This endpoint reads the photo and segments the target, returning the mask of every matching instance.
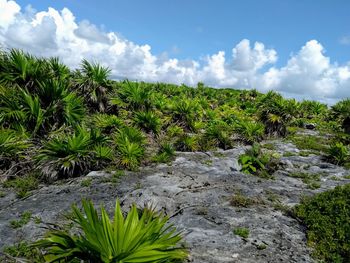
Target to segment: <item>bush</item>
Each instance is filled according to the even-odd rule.
[[[161,126],[161,122],[159,117],[154,113],[150,111],[146,111],[146,112],[141,111],[141,112],[136,113],[134,120],[137,125],[146,132],[152,132],[157,135],[159,133]]]
[[[343,164],[349,160],[349,151],[347,147],[340,142],[335,142],[337,143],[332,144],[329,149],[328,152],[328,158],[334,163],[338,165],[342,165]]]
[[[231,133],[231,129],[229,125],[222,121],[212,121],[214,122],[210,123],[203,136],[203,140],[207,142],[207,143],[211,143],[214,146],[224,149],[224,150],[229,149],[232,147],[232,141],[230,138]]]
[[[117,200],[114,214],[114,218],[112,221],[103,207],[101,207],[101,216],[99,216],[91,201],[83,201],[83,213],[75,206],[73,206],[73,221],[81,230],[81,234],[72,234],[65,231],[52,231],[48,233],[47,237],[38,241],[33,245],[45,250],[44,256],[46,261],[52,262],[54,261],[61,262],[61,260],[68,261],[75,259],[92,262],[160,262],[173,262],[176,260],[184,260],[187,256],[187,250],[178,246],[182,238],[173,225],[167,225],[169,219],[149,208],[145,208],[139,213],[134,204],[125,218],[123,215],[118,201]]]
[[[173,145],[169,143],[165,143],[163,144],[162,144],[156,156],[154,156],[153,160],[156,162],[162,163],[166,163],[172,160],[175,155],[175,149]]]
[[[264,131],[264,126],[262,123],[250,121],[239,121],[235,126],[235,131],[238,133],[241,140],[249,144],[253,144],[253,143],[261,141],[263,139]]]
[[[272,178],[272,173],[276,171],[278,167],[277,159],[269,155],[263,153],[259,144],[256,143],[252,145],[251,149],[247,150],[245,154],[240,155],[238,161],[241,166],[244,173],[256,175],[260,177],[267,178]]]
[[[301,203],[294,208],[294,212],[295,216],[302,220],[307,228],[307,232],[308,244],[315,248],[313,255],[326,262],[350,262],[350,188],[350,184],[343,186],[339,186],[332,190],[327,191],[305,199]]]

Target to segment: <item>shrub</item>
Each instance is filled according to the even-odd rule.
[[[349,151],[347,147],[340,142],[336,142],[331,145],[328,151],[328,158],[333,162],[338,165],[342,165],[343,164],[349,160]]]
[[[256,143],[252,145],[251,149],[247,150],[245,154],[240,155],[238,161],[241,166],[242,164],[242,170],[244,173],[256,175],[265,178],[271,178],[273,172],[277,170],[278,166],[277,159],[269,155],[262,153],[261,148],[259,144]]]
[[[210,123],[203,136],[203,139],[208,142],[212,142],[212,145],[215,146],[219,147],[225,150],[231,148],[232,146],[232,142],[230,138],[230,133],[231,129],[227,123],[220,121],[215,121],[211,123]]]
[[[134,120],[137,125],[146,132],[152,132],[157,135],[159,132],[161,127],[161,123],[160,119],[154,112],[148,111],[144,112],[143,111],[136,113]]]
[[[148,208],[144,208],[139,214],[134,204],[126,217],[123,216],[118,200],[116,204],[114,215],[114,219],[112,221],[103,207],[101,207],[101,216],[99,216],[91,201],[83,201],[83,213],[75,206],[73,206],[73,221],[81,229],[81,234],[72,234],[65,231],[53,231],[48,233],[47,237],[38,241],[33,245],[45,250],[44,258],[50,262],[63,260],[68,261],[75,259],[94,262],[173,262],[176,260],[181,260],[187,258],[187,251],[178,245],[182,238],[181,236],[172,225],[167,225],[168,218]]]
[[[239,138],[243,141],[249,144],[253,144],[253,143],[261,141],[263,139],[264,131],[264,126],[262,123],[250,121],[239,121],[235,126],[235,131],[239,134]]]
[[[157,154],[153,159],[154,161],[162,163],[166,163],[172,160],[172,159],[175,155],[175,149],[173,145],[169,143],[165,143],[163,144],[162,144]]]
[[[193,152],[198,150],[199,148],[199,141],[197,136],[193,135],[184,134],[184,135],[180,137],[177,141],[175,145],[177,150],[185,152],[188,151]]]
[[[321,260],[327,262],[350,262],[350,256],[350,184],[343,186],[339,186],[332,190],[327,191],[305,199],[301,203],[294,208],[294,214],[307,226],[307,232],[308,244],[315,249],[313,254]]]
[[[141,159],[144,155],[144,148],[139,144],[134,142],[130,142],[128,138],[126,138],[123,142],[119,142],[117,146],[117,164],[124,168],[132,170],[134,170],[140,165]]]

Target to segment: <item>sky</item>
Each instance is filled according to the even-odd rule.
[[[114,0],[85,1],[71,0],[49,1],[0,0],[0,45],[4,48],[20,48],[39,56],[57,56],[72,68],[78,67],[83,58],[98,62],[112,69],[112,78],[167,82],[195,86],[199,81],[214,87],[255,88],[263,92],[274,90],[298,99],[314,99],[331,103],[350,96],[350,17],[348,13],[350,9],[350,1],[344,0],[247,0],[243,1],[219,0]]]

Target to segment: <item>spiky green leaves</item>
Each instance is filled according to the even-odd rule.
[[[76,72],[76,88],[80,96],[84,98],[85,102],[89,107],[93,111],[106,112],[108,105],[108,94],[111,90],[111,86],[108,80],[111,70],[108,68],[104,67],[97,63],[91,63],[84,59],[81,65],[81,69]]]
[[[178,245],[182,238],[173,226],[168,224],[168,218],[148,208],[144,208],[139,216],[139,214],[134,204],[126,217],[123,216],[118,200],[116,203],[113,220],[110,219],[105,209],[101,206],[101,216],[99,216],[91,201],[87,201],[83,200],[83,213],[75,206],[73,206],[73,220],[81,230],[81,234],[77,235],[71,234],[64,231],[54,231],[49,233],[47,237],[36,242],[35,245],[46,250],[45,259],[49,262],[60,262],[60,260],[69,260],[76,259],[107,263],[111,262],[118,263],[127,262],[131,263],[162,262],[175,262],[175,260],[184,260],[187,256],[187,251]]]
[[[135,123],[141,128],[147,132],[151,132],[155,134],[156,136],[159,132],[161,127],[161,122],[160,118],[153,112],[149,111],[144,112],[142,110],[141,112],[137,112],[134,119]]]
[[[96,165],[100,166],[101,161],[108,161],[113,159],[113,151],[103,144],[107,139],[94,130],[89,131],[83,128],[78,128],[73,134],[65,133],[61,134],[45,143],[37,156],[35,157],[38,163],[38,167],[46,176],[55,175],[56,172],[58,177],[67,177],[78,176],[87,172]]]
[[[141,132],[137,129],[132,127],[125,127],[120,129],[119,129],[115,136],[116,149],[117,155],[117,162],[121,167],[126,168],[131,170],[135,170],[140,164],[141,160],[144,155],[144,149],[143,144],[145,139]]]

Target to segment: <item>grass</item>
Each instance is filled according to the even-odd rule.
[[[283,152],[283,157],[286,157],[297,156],[297,154],[293,152],[285,152],[284,154]]]
[[[324,138],[325,137],[307,136],[292,136],[289,138],[297,147],[297,148],[305,150],[313,150],[319,152],[325,152],[328,150],[329,140]]]
[[[39,180],[35,174],[30,174],[30,175],[19,177],[6,181],[3,183],[3,187],[8,188],[14,188],[16,192],[16,194],[18,198],[22,198],[26,197],[29,193],[29,192],[38,188],[39,184]]]
[[[234,234],[239,236],[245,239],[249,237],[250,232],[248,228],[240,227],[242,228],[235,228],[233,231]]]
[[[321,186],[319,182],[320,180],[320,175],[318,174],[314,174],[302,172],[292,172],[294,173],[290,173],[289,176],[294,178],[298,178],[302,179],[303,183],[305,183],[309,189],[313,189],[312,190],[320,188],[320,186]]]
[[[88,178],[82,181],[81,182],[81,186],[84,187],[90,187],[92,183],[92,178]]]
[[[301,220],[307,228],[308,245],[314,248],[313,255],[322,262],[337,262],[341,263],[350,262],[350,184],[343,186],[339,186],[334,189],[316,195],[312,197],[304,198],[301,203],[294,208],[294,215]]]
[[[264,204],[263,200],[257,198],[253,198],[245,196],[240,192],[238,191],[237,193],[233,195],[230,199],[230,205],[236,207],[241,207],[246,208],[251,206],[260,204]]]
[[[19,220],[11,220],[10,222],[10,226],[14,229],[20,228],[27,224],[28,224],[32,217],[32,213],[28,211],[27,211],[23,213],[22,213]]]
[[[276,148],[274,144],[270,143],[266,143],[262,145],[262,149],[263,148],[270,150],[275,150],[275,148]]]
[[[40,251],[37,249],[32,247],[30,243],[26,242],[23,241],[14,245],[5,247],[3,250],[3,252],[9,255],[14,258],[25,258],[29,261],[24,261],[27,262],[32,262],[34,263],[45,262],[41,255]],[[3,262],[10,262],[5,260],[6,259],[0,257],[0,261]],[[12,262],[25,262],[23,261],[19,261],[15,261]]]

